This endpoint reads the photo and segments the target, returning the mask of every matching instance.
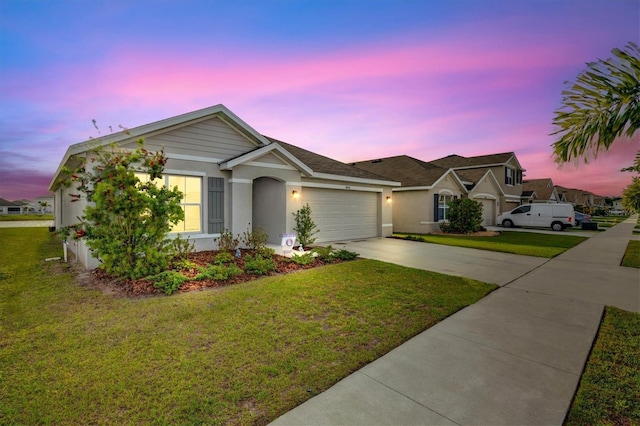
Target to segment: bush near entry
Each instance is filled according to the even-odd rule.
[[[467,199],[455,199],[448,204],[449,209],[447,221],[440,224],[440,228],[443,232],[448,233],[466,234],[482,230],[482,205],[480,202],[466,198]]]

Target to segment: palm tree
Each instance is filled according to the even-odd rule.
[[[565,82],[566,87],[562,94],[562,106],[556,113],[552,123],[558,128],[553,134],[561,137],[552,145],[556,162],[562,163],[581,158],[587,163],[591,154],[596,157],[599,151],[609,149],[612,143],[621,137],[632,137],[640,127],[640,48],[631,41],[623,50],[612,49],[613,57],[606,60],[599,60],[587,64],[587,70],[578,75],[574,83]],[[632,169],[639,165],[635,164]]]

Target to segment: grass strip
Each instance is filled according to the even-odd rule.
[[[640,368],[640,314],[626,311],[611,307],[606,307],[600,329],[566,421],[566,425],[640,425]]]
[[[625,251],[625,253],[621,263],[622,266],[640,268],[640,241],[630,240]]]
[[[422,241],[429,243],[463,247],[515,254],[549,258],[556,256],[573,247],[586,239],[586,237],[558,234],[550,234],[510,231],[505,231],[496,236],[469,236],[438,234],[414,234],[394,233],[393,237],[405,238]]]
[[[0,221],[27,221],[48,220],[54,220],[54,214],[10,214],[8,215],[0,215]]]
[[[61,254],[61,244],[43,228],[9,228],[0,230],[0,287],[3,291],[0,306],[0,424],[266,424],[385,353],[496,288],[486,283],[368,260],[358,260],[255,281],[216,290],[135,299],[111,297],[77,283],[65,264],[42,261]]]

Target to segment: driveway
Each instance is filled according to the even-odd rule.
[[[330,244],[336,248],[342,248],[359,253],[361,257],[389,262],[409,267],[428,270],[450,275],[466,277],[503,286],[511,282],[546,263],[550,259],[458,247],[389,238],[376,238],[371,239]]]

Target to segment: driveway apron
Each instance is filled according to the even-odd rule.
[[[364,257],[478,279],[499,284],[501,288],[422,333],[274,421],[273,425],[414,425],[437,424],[480,425],[561,425],[568,411],[598,328],[606,303],[640,312],[640,271],[619,265],[636,220],[635,216],[552,259],[534,261],[525,256],[487,257],[487,264],[482,263],[485,254],[469,249],[434,247],[430,244],[389,240],[370,240],[347,244],[347,249],[357,251]],[[499,267],[511,272],[490,272]],[[467,260],[473,263],[472,267],[465,267]]]

